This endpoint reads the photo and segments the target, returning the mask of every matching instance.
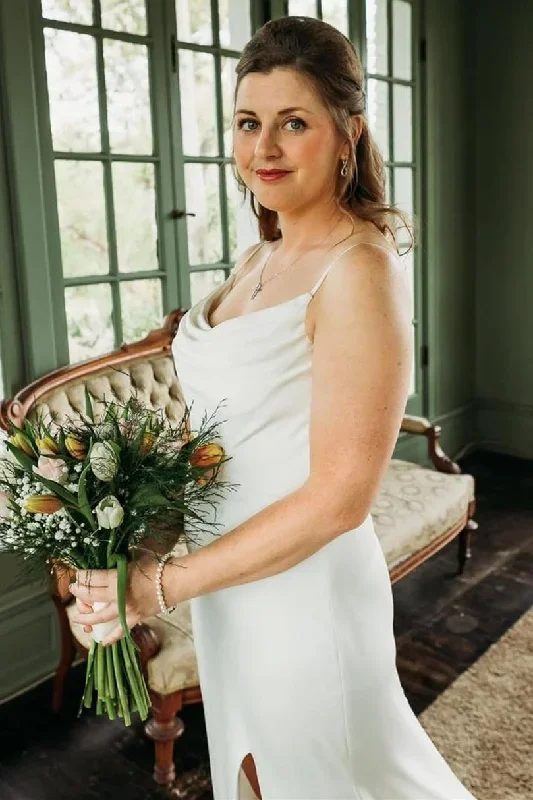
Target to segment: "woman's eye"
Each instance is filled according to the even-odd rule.
[[[257,125],[256,121],[252,119],[242,119],[238,121],[238,129],[246,131],[252,131],[256,129],[254,128],[245,127],[245,126],[250,125]]]
[[[291,127],[290,130],[295,131],[299,131],[304,130],[306,126],[305,122],[302,119],[296,118],[287,121],[286,125],[295,125],[298,127]]]

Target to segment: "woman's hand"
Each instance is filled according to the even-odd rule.
[[[86,631],[91,631],[93,625],[106,622],[116,622],[116,626],[103,641],[103,645],[110,645],[122,638],[124,632],[118,615],[117,594],[117,569],[110,570],[78,570],[77,581],[70,586],[71,593],[76,597],[77,613],[71,617],[72,621],[83,625]],[[129,629],[147,618],[160,612],[157,598],[155,578],[158,564],[154,556],[143,556],[128,566],[128,584],[126,596],[126,621]],[[96,602],[103,602],[109,604],[103,609],[95,612],[92,605]]]

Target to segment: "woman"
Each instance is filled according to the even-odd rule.
[[[234,157],[239,180],[250,193],[263,240],[242,255],[231,278],[187,312],[173,344],[173,353],[186,401],[193,404],[192,428],[225,397],[222,443],[231,459],[224,466],[224,479],[241,485],[217,509],[223,535],[191,545],[187,556],[169,558],[156,576],[155,563],[131,572],[128,605],[129,626],[159,611],[155,588],[159,576],[163,608],[190,599],[208,737],[215,800],[256,797],[281,800],[456,800],[472,797],[448,767],[410,710],[396,671],[392,592],[387,567],[369,513],[395,444],[407,400],[412,357],[410,290],[388,225],[394,214],[384,203],[383,163],[368,130],[364,114],[363,70],[350,42],[332,27],[314,19],[290,17],[269,22],[247,44],[237,68],[234,126]],[[116,619],[116,572],[106,571],[78,575],[78,620],[89,625]],[[96,600],[110,602],[102,613],[90,613]],[[119,622],[107,643],[121,637]]]

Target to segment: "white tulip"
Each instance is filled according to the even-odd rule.
[[[119,463],[117,448],[111,442],[95,443],[90,451],[90,463],[93,474],[100,480],[108,482],[112,480],[116,475],[118,469]]]
[[[115,496],[109,495],[102,500],[96,507],[95,511],[99,526],[105,529],[114,529],[119,527],[123,520],[124,516],[124,511],[120,503]]]

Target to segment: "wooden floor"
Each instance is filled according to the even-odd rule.
[[[413,708],[418,714],[463,672],[533,604],[533,463],[491,454],[478,454],[462,460],[461,467],[476,476],[479,529],[473,543],[473,556],[463,576],[456,577],[456,543],[451,543],[440,553],[394,587],[399,674]],[[86,715],[77,720],[76,714],[84,667],[77,667],[69,675],[66,707],[59,719],[50,712],[50,681],[0,707],[0,799],[7,800],[146,800],[169,797],[169,792],[156,786],[151,777],[152,745],[143,737],[141,724],[126,730],[121,723]],[[186,708],[182,715],[187,729],[176,749],[176,764],[179,774],[208,777],[207,745],[201,705]],[[190,800],[207,800],[212,795],[200,785],[179,793],[185,783],[178,783],[172,795]]]

